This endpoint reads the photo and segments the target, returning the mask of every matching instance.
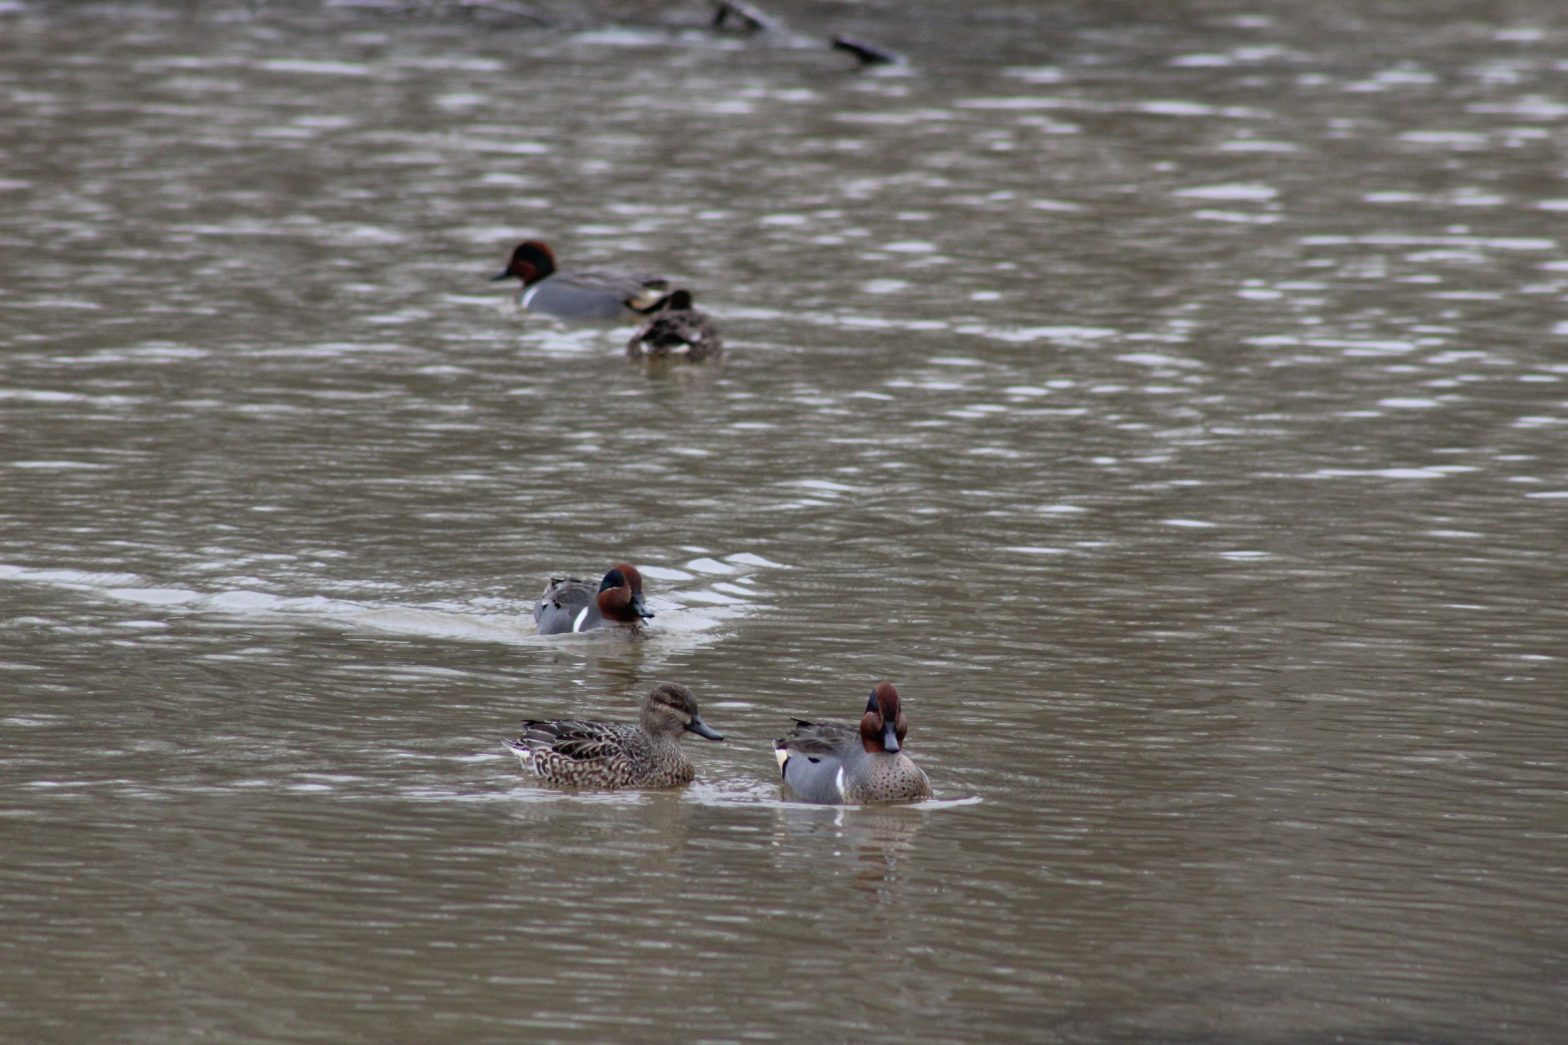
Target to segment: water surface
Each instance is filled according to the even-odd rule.
[[[701,6],[554,9],[554,25],[319,6],[7,5],[0,19],[0,717],[5,861],[0,862],[0,1027],[15,1040],[773,1040],[1553,1041],[1565,1032],[1563,589],[1568,516],[1563,28],[1554,5],[1233,3],[776,6],[788,27],[767,40],[707,33]],[[724,367],[647,372],[621,358],[626,335],[522,319],[486,277],[523,236],[547,238],[567,262],[665,269],[698,290],[731,348]],[[689,683],[726,744],[690,743],[700,780],[680,793],[563,796],[528,781],[498,741],[526,715],[627,717],[658,680]],[[896,682],[940,802],[908,809],[823,810],[782,802],[768,743],[796,716],[851,718],[879,678]],[[527,614],[548,576],[641,565],[658,625],[646,642],[539,638]],[[841,31],[908,53],[909,65],[860,73],[819,42]]]

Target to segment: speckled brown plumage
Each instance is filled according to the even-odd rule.
[[[633,359],[661,359],[700,362],[721,357],[723,352],[722,342],[708,316],[694,307],[690,292],[678,289],[654,308],[648,323],[628,342],[627,355]]]
[[[702,722],[692,691],[680,684],[664,683],[645,696],[639,724],[574,720],[525,720],[520,737],[505,742],[525,768],[552,784],[570,787],[599,789],[675,787],[692,781],[695,770],[680,748],[681,734],[688,731],[717,741],[724,738]]]

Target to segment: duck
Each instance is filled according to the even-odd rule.
[[[696,362],[722,357],[722,342],[708,316],[695,308],[690,290],[677,289],[646,310],[651,317],[644,327],[627,343],[627,357],[633,359],[680,359]]]
[[[571,272],[558,271],[552,248],[540,241],[528,240],[515,247],[506,267],[490,278],[493,283],[515,277],[522,281],[518,301],[525,310],[571,321],[629,320],[638,318],[668,294],[669,280],[659,276],[612,269],[588,269]]]
[[[874,686],[859,725],[833,722],[814,723],[798,719],[789,734],[773,742],[783,786],[801,801],[819,804],[874,804],[918,801],[931,798],[933,793],[927,776],[902,749],[907,727],[896,688],[886,681]]]
[[[693,691],[683,684],[662,683],[645,695],[638,724],[572,720],[526,720],[519,737],[503,741],[518,758],[523,767],[549,783],[572,787],[600,789],[677,787],[692,781],[695,771],[678,743],[686,731],[717,742],[725,738],[702,721]]]
[[[641,573],[630,563],[621,563],[612,567],[596,585],[593,581],[570,577],[552,577],[533,612],[540,635],[549,635],[580,632],[617,625],[631,625],[635,628],[641,621],[655,616],[644,604]]]

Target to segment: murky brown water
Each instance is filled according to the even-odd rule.
[[[1555,1041],[1568,1034],[1565,569],[1568,547],[1567,33],[1556,4],[1359,4],[945,5],[934,3],[774,6],[795,32],[768,43],[702,33],[703,4],[597,9],[553,29],[348,9],[25,5],[0,8],[0,1036],[14,1040],[508,1040]],[[697,287],[732,348],[723,368],[648,375],[620,358],[624,336],[520,321],[485,277],[525,233],[550,239],[569,262],[666,268]],[[728,744],[691,744],[701,779],[679,794],[564,796],[532,786],[498,742],[525,714],[631,716],[635,697],[662,678],[690,683]],[[919,809],[832,811],[781,803],[768,744],[794,715],[851,717],[875,679],[897,682],[939,802]],[[527,611],[552,571],[594,572],[623,557],[643,565],[659,627],[646,643],[538,639]],[[861,75],[811,41],[841,30],[911,53],[910,67]]]

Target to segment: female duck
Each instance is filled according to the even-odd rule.
[[[620,624],[636,625],[655,616],[644,604],[641,575],[635,567],[627,562],[611,567],[596,587],[592,581],[572,577],[552,578],[534,609],[534,616],[540,634],[545,635],[580,632]]]
[[[773,743],[784,785],[800,800],[821,804],[862,804],[919,801],[933,796],[927,775],[901,750],[907,729],[896,688],[884,681],[874,688],[858,726],[840,723],[814,723],[798,720],[789,734]]]
[[[678,745],[685,731],[719,742],[725,738],[702,722],[692,691],[684,685],[667,683],[657,686],[644,699],[639,724],[562,720],[551,721],[527,720],[523,724],[521,737],[505,742],[525,768],[552,784],[584,788],[613,789],[627,787],[658,788],[680,786],[693,780],[695,770]]]
[[[664,359],[697,362],[720,357],[723,351],[722,343],[709,317],[704,313],[694,308],[692,295],[686,289],[678,289],[650,309],[651,319],[628,343],[627,354],[630,359]]]
[[[527,310],[571,321],[598,321],[636,318],[664,296],[669,286],[668,279],[647,274],[607,269],[592,269],[569,272],[558,271],[553,253],[544,242],[529,240],[516,247],[505,269],[492,277],[493,282],[516,276],[523,283],[518,302]]]

